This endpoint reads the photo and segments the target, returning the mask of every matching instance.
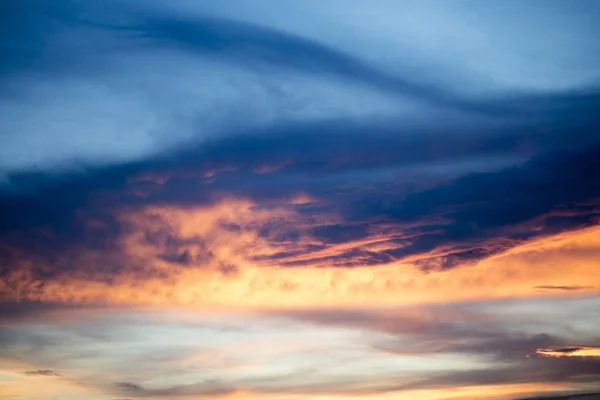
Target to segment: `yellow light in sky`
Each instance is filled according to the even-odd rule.
[[[547,357],[600,357],[600,347],[578,347],[554,347],[537,349],[536,352],[539,355]]]

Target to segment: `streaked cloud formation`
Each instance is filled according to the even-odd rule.
[[[556,347],[554,348],[547,348],[537,349],[537,353],[544,356],[555,357],[600,357],[600,348],[596,347]]]
[[[139,1],[7,0],[0,5],[0,395],[8,399],[320,399],[594,399],[600,391],[599,337],[600,245],[600,47],[600,8],[595,0],[563,1],[380,1],[280,2],[270,1]]]
[[[536,348],[562,346],[573,340],[597,340],[597,298],[535,299],[376,308],[326,309],[321,307],[301,310],[207,312],[199,313],[195,310],[155,308],[131,309],[98,308],[74,310],[57,307],[44,309],[20,307],[20,312],[2,321],[6,328],[2,344],[8,349],[4,362],[26,364],[43,363],[45,368],[60,368],[65,379],[85,383],[88,387],[106,394],[162,398],[246,396],[250,398],[300,398],[326,396],[333,398],[405,398],[422,395],[426,398],[440,398],[441,393],[456,393],[446,398],[477,396],[487,397],[486,393],[513,395],[535,391],[571,391],[593,387],[599,360],[571,357],[536,357]],[[545,317],[549,309],[558,320],[570,317],[570,328]]]
[[[37,370],[33,371],[25,371],[24,374],[30,376],[37,376],[35,375],[44,376],[59,376],[59,374],[51,370]]]

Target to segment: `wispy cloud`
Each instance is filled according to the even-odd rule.
[[[143,391],[143,388],[139,385],[134,383],[128,382],[117,382],[113,385],[120,389],[127,391],[132,391],[134,392]]]
[[[22,372],[26,375],[31,376],[59,376],[61,375],[52,370],[46,370],[36,370]]]
[[[592,289],[594,288],[590,286],[576,285],[561,285],[557,286],[551,285],[542,285],[538,286],[535,286],[534,289],[549,290],[570,291],[584,290],[588,289]]]
[[[590,386],[597,377],[597,364],[593,358],[569,357],[535,357],[536,348],[562,346],[577,337],[592,341],[596,333],[592,326],[565,335],[564,327],[574,324],[583,327],[598,303],[596,298],[583,299],[539,300],[520,301],[517,309],[511,301],[411,307],[290,310],[257,313],[235,312],[199,312],[195,310],[170,308],[166,313],[154,307],[143,309],[108,309],[83,312],[75,318],[62,318],[58,314],[13,323],[5,332],[13,337],[9,343],[4,338],[2,343],[8,350],[3,359],[31,362],[39,358],[70,371],[70,377],[102,392],[116,395],[120,392],[147,398],[183,398],[187,396],[227,398],[272,398],[292,394],[300,398],[315,396],[374,398],[400,398],[421,395],[434,399],[449,390],[456,390],[455,395],[486,397],[486,393],[504,393],[510,398],[522,393],[544,392],[554,388],[564,389],[568,381]],[[34,352],[19,354],[20,349],[44,341],[48,343]],[[542,313],[552,307],[558,321],[548,321]],[[561,319],[574,313],[578,309],[578,317],[567,321]],[[90,375],[84,371],[93,363],[96,374]],[[128,376],[128,381],[114,381],[116,377]],[[65,317],[73,316],[72,311],[62,311]],[[64,332],[59,338],[54,332]]]
[[[547,357],[600,357],[600,347],[590,347],[582,346],[574,347],[554,347],[540,348],[536,350],[537,354]]]

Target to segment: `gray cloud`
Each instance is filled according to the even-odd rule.
[[[22,372],[26,375],[31,376],[59,376],[61,375],[52,370],[44,369],[46,370],[36,370]]]
[[[115,382],[114,385],[115,386],[120,389],[127,391],[140,392],[144,390],[140,385],[134,383],[128,382]]]
[[[208,398],[247,390],[257,394],[338,395],[376,395],[383,392],[449,388],[475,385],[558,382],[594,385],[598,378],[598,359],[535,357],[535,348],[550,346],[567,346],[575,340],[588,343],[598,343],[592,325],[583,323],[594,309],[598,299],[588,299],[534,300],[517,302],[448,304],[437,306],[388,309],[339,309],[291,310],[255,315],[247,321],[231,321],[228,316],[221,321],[226,329],[211,325],[197,312],[184,315],[174,312],[175,319],[164,322],[157,311],[138,314],[138,310],[97,312],[65,310],[59,315],[33,318],[10,327],[16,337],[12,343],[2,342],[6,358],[16,357],[28,363],[40,358],[69,369],[86,361],[93,363],[105,374],[129,378],[109,385],[86,378],[85,383],[109,392],[122,391],[124,395],[146,398],[183,398],[193,396]],[[181,358],[209,350],[213,345],[210,338],[221,338],[216,343],[227,348],[245,334],[274,333],[295,338],[297,333],[304,338],[312,323],[320,327],[315,333],[348,331],[349,347],[342,346],[320,361],[330,360],[321,365],[317,362],[308,369],[299,368],[285,373],[271,372],[237,379],[213,364],[181,368]],[[361,369],[362,353],[415,361],[410,371],[391,367],[389,371]],[[474,361],[472,367],[455,369],[444,362],[435,370],[419,370],[419,361],[441,356]],[[58,341],[31,351],[36,336],[52,338],[59,332]],[[171,377],[182,377],[185,373],[196,378],[185,384],[168,382]],[[155,385],[138,384],[141,375],[149,383],[153,376],[160,376],[162,383]],[[181,342],[164,341],[165,333],[181,336]],[[273,363],[289,358],[289,354],[273,355]],[[335,369],[342,360],[353,360],[346,368]],[[110,333],[99,344],[93,334]],[[208,339],[207,347],[197,345],[199,338]],[[543,312],[553,308],[552,318],[548,320]],[[356,345],[365,351],[355,356]],[[577,309],[577,317],[566,320]],[[310,354],[302,352],[301,360]],[[563,329],[569,326],[580,328]]]

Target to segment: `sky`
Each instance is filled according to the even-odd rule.
[[[428,0],[322,1],[228,0],[3,0],[0,4],[0,398],[10,400],[242,400],[544,400],[600,399],[600,43],[600,3],[595,0]]]

